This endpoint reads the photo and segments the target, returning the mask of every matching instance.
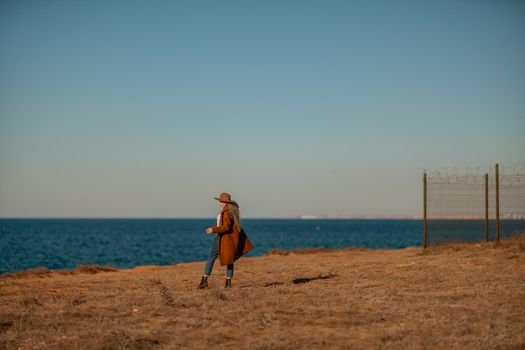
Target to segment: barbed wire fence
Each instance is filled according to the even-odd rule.
[[[423,186],[424,194],[423,212],[424,230],[423,245],[426,249],[428,244],[456,241],[471,241],[492,240],[499,242],[500,238],[521,232],[525,232],[525,165],[519,165],[501,167],[497,164],[483,174],[480,167],[473,169],[467,168],[465,172],[459,174],[457,169],[442,169],[423,174]]]

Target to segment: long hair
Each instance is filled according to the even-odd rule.
[[[235,202],[231,203],[226,203],[226,208],[229,212],[230,216],[234,221],[234,230],[238,232],[242,231],[241,230],[240,216],[239,209],[239,205]]]

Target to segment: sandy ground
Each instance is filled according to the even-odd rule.
[[[62,274],[21,274],[0,278],[0,349],[179,349],[183,348],[254,349],[408,349],[525,349],[525,237],[521,236],[494,247],[492,243],[448,245],[429,249],[410,248],[399,250],[369,250],[351,249],[321,252],[307,252],[242,259],[237,262],[232,290],[223,289],[225,269],[217,264],[208,289],[196,290],[205,262],[187,263],[166,267],[152,266],[114,272]]]

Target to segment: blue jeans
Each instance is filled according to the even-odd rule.
[[[219,256],[219,252],[218,241],[219,237],[218,236],[213,239],[213,240],[212,244],[207,261],[205,269],[205,276],[209,276],[211,274],[215,260]],[[227,264],[227,278],[231,279],[233,276],[234,265],[233,264],[229,264],[228,266]]]

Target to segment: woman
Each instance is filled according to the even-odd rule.
[[[217,220],[217,226],[209,227],[206,231],[207,234],[217,234],[216,238],[214,237],[205,269],[198,288],[202,289],[208,287],[207,278],[211,274],[215,259],[219,256],[221,266],[227,265],[227,272],[225,288],[231,288],[231,280],[233,276],[234,262],[243,255],[251,250],[253,246],[240,224],[239,207],[237,203],[231,200],[230,194],[226,193],[221,193],[219,197],[213,198],[219,201],[222,211]]]

